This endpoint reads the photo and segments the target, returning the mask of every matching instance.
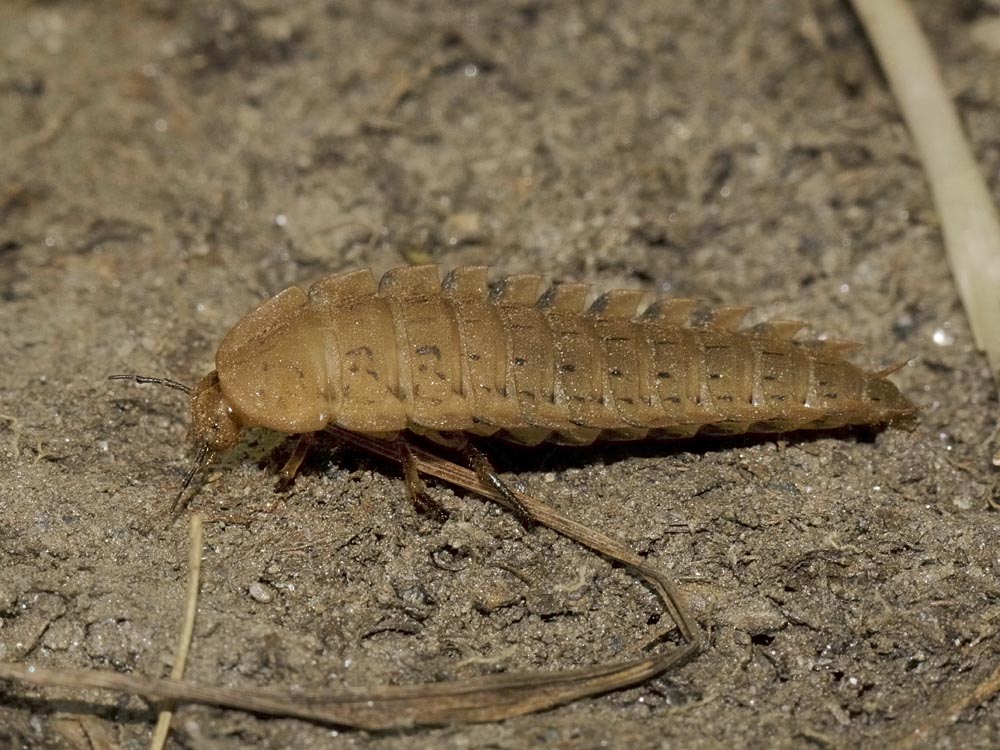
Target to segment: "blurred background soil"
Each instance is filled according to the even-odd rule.
[[[179,709],[170,748],[757,748],[894,746],[996,748],[1000,742],[1000,701],[971,698],[1000,664],[999,478],[988,461],[999,409],[984,359],[976,354],[946,266],[934,212],[910,141],[855,18],[839,0],[709,2],[522,0],[459,3],[442,0],[3,2],[0,19],[0,660],[166,675],[177,635],[186,580],[186,523],[165,524],[165,511],[188,465],[185,398],[178,392],[105,380],[117,371],[164,375],[192,383],[209,370],[218,341],[248,309],[282,288],[360,266],[382,271],[405,263],[487,263],[507,271],[756,306],[753,316],[808,319],[814,333],[865,342],[857,360],[875,368],[910,360],[894,379],[922,410],[916,431],[583,451],[494,451],[510,480],[624,540],[680,581],[710,643],[697,661],[638,687],[498,724],[376,734],[199,707]],[[414,514],[396,469],[352,452],[319,451],[288,494],[275,494],[270,435],[256,434],[206,478],[191,506],[208,515],[204,583],[188,677],[213,684],[359,687],[588,664],[630,652],[667,624],[650,592],[626,573],[545,530],[532,531],[475,498],[433,485],[451,515],[445,524]],[[995,196],[1000,190],[1000,43],[996,2],[916,2]],[[0,748],[144,748],[155,714],[138,697],[0,686]]]

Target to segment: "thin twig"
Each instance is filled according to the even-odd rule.
[[[200,586],[200,574],[202,554],[203,520],[200,514],[195,513],[191,517],[189,532],[188,584],[185,611],[176,654],[170,675],[173,680],[183,679],[187,658],[192,640]],[[149,750],[163,750],[168,735],[173,713],[172,709],[166,708],[159,713]]]

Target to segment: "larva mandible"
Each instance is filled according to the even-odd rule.
[[[385,274],[378,285],[369,269],[323,278],[306,291],[296,285],[272,297],[242,319],[223,340],[216,354],[216,369],[202,379],[192,394],[190,437],[203,457],[233,446],[247,427],[263,427],[286,433],[313,433],[331,425],[353,432],[385,437],[406,429],[433,438],[452,432],[498,437],[531,446],[544,441],[581,445],[607,439],[681,438],[704,434],[770,433],[858,425],[887,425],[913,421],[915,408],[886,377],[892,370],[868,372],[846,360],[844,342],[799,342],[791,339],[803,324],[780,320],[740,330],[746,308],[718,307],[696,325],[689,321],[696,302],[684,299],[661,300],[637,316],[643,292],[623,289],[606,293],[584,311],[589,284],[559,283],[542,294],[539,275],[512,275],[490,288],[485,266],[457,267],[441,283],[437,265],[398,268]]]

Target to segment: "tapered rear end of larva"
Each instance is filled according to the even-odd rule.
[[[750,329],[738,329],[745,308],[724,308],[700,317],[697,325],[678,325],[676,320],[666,321],[655,316],[644,322],[652,366],[649,375],[663,415],[650,424],[654,437],[690,437],[697,434],[771,433],[815,429],[831,429],[844,426],[901,424],[913,419],[916,410],[884,375],[888,373],[868,372],[847,360],[844,355],[856,347],[843,342],[794,342],[791,337],[803,326],[797,322],[777,321]]]
[[[884,425],[911,429],[916,425],[918,413],[916,407],[907,399],[893,382],[887,379],[887,373],[881,372],[866,372],[865,391],[864,402],[868,404],[870,418],[867,422],[876,425]]]
[[[863,425],[875,426],[902,425],[913,421],[916,409],[901,393],[895,384],[886,379],[886,372],[867,371],[842,356],[858,348],[856,344],[836,341],[795,343],[765,330],[764,335],[752,332],[749,339],[754,352],[752,374],[752,402],[759,411],[759,417],[747,430],[751,432],[768,432],[834,428]],[[784,326],[786,332],[793,332],[794,326]]]
[[[911,424],[916,419],[916,409],[902,394],[896,385],[887,379],[887,372],[867,371],[839,356],[839,352],[856,348],[836,342],[829,345],[819,342],[815,352],[809,352],[810,374],[807,402],[810,409],[824,414],[806,425],[811,428],[830,428],[852,425],[869,425],[874,426]]]

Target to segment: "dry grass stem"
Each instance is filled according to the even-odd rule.
[[[200,575],[203,544],[203,522],[201,514],[193,514],[190,521],[189,534],[188,584],[184,617],[178,642],[178,646],[171,672],[171,679],[178,680],[183,678],[188,654],[192,640],[200,587]],[[173,713],[171,709],[164,709],[159,714],[150,745],[150,750],[163,750],[168,735]]]
[[[932,51],[912,11],[905,0],[852,0],[854,8],[863,23],[896,97],[921,159],[941,221],[945,245],[952,271],[978,347],[985,351],[995,378],[1000,379],[1000,240],[1000,222],[997,211],[962,130],[958,116],[946,89]]]

